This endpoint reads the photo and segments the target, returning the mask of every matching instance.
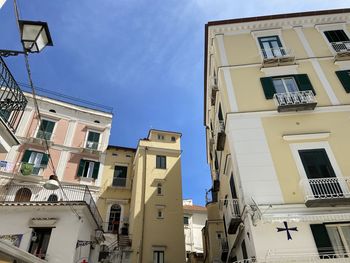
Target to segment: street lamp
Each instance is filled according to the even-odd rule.
[[[32,53],[37,53],[41,51],[44,47],[48,46],[52,46],[53,44],[48,27],[47,23],[46,22],[36,21],[32,21],[18,20],[19,24],[21,33],[21,40],[26,51]]]
[[[36,21],[18,20],[21,36],[21,41],[25,51],[6,50],[0,50],[0,56],[6,57],[11,56],[16,56],[20,54],[31,53],[37,53],[41,51],[44,47],[48,46],[52,46],[53,44],[47,23],[46,22]]]
[[[56,175],[52,175],[48,178],[50,179],[44,183],[43,187],[48,190],[56,190],[60,187],[59,183],[58,178]]]

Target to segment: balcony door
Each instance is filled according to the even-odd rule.
[[[343,193],[341,187],[325,150],[326,149],[314,149],[310,150],[299,150],[299,154],[307,176],[313,194],[315,198],[325,198],[342,197]]]
[[[276,58],[281,57],[286,54],[285,53],[282,47],[281,41],[280,40],[278,36],[270,36],[266,37],[260,37],[258,38],[260,46],[261,47],[264,58]]]

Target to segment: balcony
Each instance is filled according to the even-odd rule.
[[[5,63],[3,59],[0,56],[0,116],[3,121],[8,127],[13,132],[15,132],[23,113],[28,101],[27,100]]]
[[[221,256],[221,260],[222,262],[226,262],[229,250],[229,246],[227,240],[223,238],[219,240],[221,244],[220,243],[221,254],[220,252]]]
[[[313,91],[309,90],[305,91],[292,92],[284,93],[276,93],[274,96],[274,100],[277,107],[278,112],[300,111],[308,110],[312,110],[316,107],[317,103],[317,101],[313,93]]]
[[[305,179],[300,182],[305,194],[305,205],[308,207],[320,207],[325,206],[344,205],[348,205],[350,200],[350,190],[349,192],[350,184],[350,177],[331,177],[329,178]]]
[[[216,150],[219,151],[223,151],[225,146],[226,136],[225,129],[225,125],[224,121],[221,120],[216,123]]]
[[[283,47],[277,47],[279,48],[266,49],[262,49],[261,52],[262,60],[263,58],[262,65],[264,67],[273,67],[278,66],[295,64],[295,55],[293,55],[291,49],[281,48]]]
[[[81,152],[83,153],[95,155],[100,155],[102,151],[101,148],[102,148],[102,144],[100,143],[89,141],[85,141],[81,146]]]
[[[26,138],[26,142],[33,144],[42,145],[40,146],[45,146],[45,143],[47,142],[48,145],[51,146],[53,145],[53,141],[55,136],[55,134],[51,132],[47,132],[39,130],[37,131],[33,131],[29,138]],[[46,142],[45,141],[46,139]]]
[[[62,189],[52,190],[46,190],[43,186],[36,184],[17,184],[12,182],[8,184],[0,186],[0,204],[16,204],[21,203],[25,204],[32,203],[46,204],[73,205],[86,205],[98,227],[102,227],[102,219],[98,211],[97,207],[90,191],[87,186],[77,185],[63,185]]]
[[[331,44],[333,48],[336,53],[335,58],[334,56],[335,61],[349,60],[350,58],[350,41],[342,41],[340,42],[332,42]]]
[[[24,162],[22,162],[20,168],[20,174],[24,176],[37,176],[41,173],[39,172],[45,168],[45,167],[40,165],[38,166],[33,165],[35,164]]]
[[[220,210],[224,210],[225,217],[226,219],[226,227],[228,234],[236,234],[239,226],[242,222],[240,212],[238,199],[223,199],[221,200],[220,201]]]

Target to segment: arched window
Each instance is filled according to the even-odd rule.
[[[29,202],[31,198],[32,193],[30,189],[26,188],[20,188],[16,193],[14,201],[17,202]]]
[[[157,195],[162,195],[163,194],[162,191],[162,185],[163,184],[159,183],[157,185]]]
[[[118,233],[120,223],[121,209],[120,205],[116,204],[115,204],[111,206],[109,217],[108,228],[108,232],[117,233]]]
[[[56,194],[51,194],[48,198],[48,200],[46,201],[51,202],[57,202],[58,200],[58,198]]]

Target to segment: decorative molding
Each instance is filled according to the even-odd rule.
[[[29,223],[29,227],[55,227],[55,225],[58,220],[57,218],[32,218]]]
[[[329,137],[330,136],[330,132],[321,132],[319,133],[298,134],[294,134],[284,135],[282,136],[283,140],[287,141],[291,141],[308,140],[325,139]]]
[[[265,75],[269,77],[271,76],[290,75],[298,74],[297,70],[298,66],[296,63],[295,65],[291,65],[272,67],[267,67],[261,68],[261,71],[266,74]]]

